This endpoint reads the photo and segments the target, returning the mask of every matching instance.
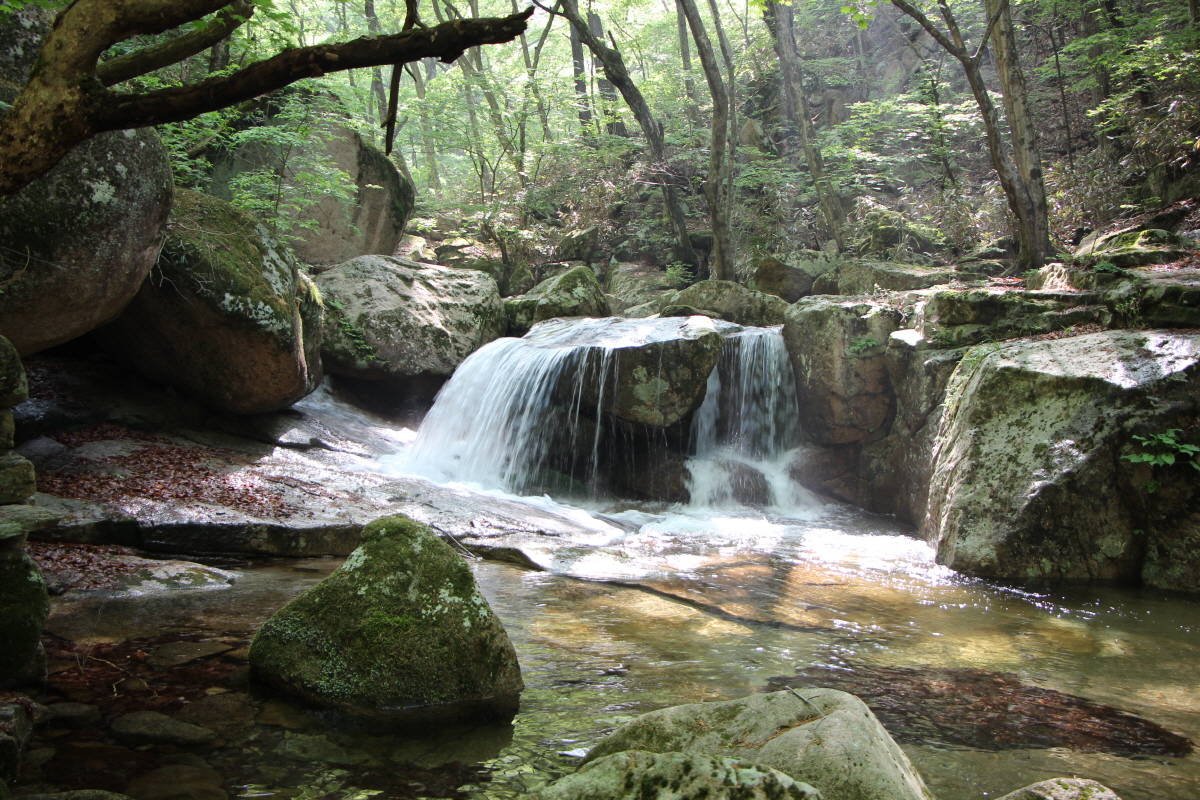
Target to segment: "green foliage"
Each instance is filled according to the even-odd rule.
[[[1100,261],[1092,266],[1092,270],[1096,272],[1115,274],[1125,274],[1125,270],[1120,268],[1108,261]]]
[[[1179,440],[1180,429],[1168,429],[1167,431],[1146,437],[1136,435],[1132,436],[1147,452],[1128,454],[1121,457],[1133,463],[1145,463],[1153,467],[1173,466],[1177,463],[1188,464],[1200,472],[1200,461],[1196,457],[1200,452],[1200,446],[1185,443]],[[1161,486],[1160,482],[1152,478],[1142,483],[1142,488],[1152,495]]]
[[[668,265],[665,270],[666,276],[669,283],[676,289],[681,289],[691,284],[694,280],[694,276],[690,268],[686,263],[680,262],[675,262]]]
[[[850,344],[846,349],[855,356],[860,356],[872,349],[881,345],[880,341],[870,336],[864,336],[858,338]]]

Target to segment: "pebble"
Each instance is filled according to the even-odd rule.
[[[130,744],[161,744],[198,745],[210,742],[216,738],[216,733],[210,729],[180,721],[159,712],[141,711],[124,715],[114,720],[111,726],[112,733],[121,741]]]

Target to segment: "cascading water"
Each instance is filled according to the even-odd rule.
[[[647,320],[604,319],[552,320],[535,327],[524,339],[498,339],[467,358],[439,394],[403,467],[441,482],[455,481],[522,494],[547,493],[596,499],[604,493],[606,479],[652,448],[688,450],[686,483],[694,507],[717,508],[750,505],[784,508],[811,504],[810,496],[792,482],[786,473],[798,434],[794,378],[779,328],[744,328],[703,318]],[[671,435],[671,426],[636,428],[613,415],[623,354],[680,338],[686,336],[722,334],[721,353],[709,376],[704,399],[692,417],[690,430]],[[658,363],[658,383],[651,377],[646,386],[664,385],[668,367]],[[665,396],[671,387],[657,389]]]

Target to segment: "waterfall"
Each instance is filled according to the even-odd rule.
[[[812,505],[813,496],[790,479],[789,470],[799,437],[799,411],[794,375],[780,327],[768,328],[746,328],[726,335],[718,363],[709,377],[705,399],[692,420],[691,437],[695,454],[688,460],[690,505],[703,508],[726,508],[747,505],[784,509]]]
[[[626,469],[635,447],[645,447],[648,435],[654,448],[692,451],[680,481],[690,489],[693,504],[711,508],[739,504],[787,506],[796,502],[784,462],[797,437],[797,404],[792,371],[779,329],[744,328],[703,318],[646,320],[604,319],[547,320],[521,339],[503,338],[490,343],[466,359],[438,395],[402,468],[441,482],[457,481],[522,494],[549,494],[599,499],[614,472]],[[681,326],[702,324],[723,334],[720,356],[707,381],[704,400],[676,435],[644,427],[639,434],[611,415],[622,349],[663,342],[679,336]]]

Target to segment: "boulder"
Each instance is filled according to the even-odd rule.
[[[228,795],[222,787],[223,781],[220,773],[210,767],[185,764],[168,764],[131,780],[125,790],[133,800],[225,800]]]
[[[361,255],[392,255],[396,250],[414,206],[414,188],[382,151],[363,139],[357,131],[341,125],[317,131],[309,140],[312,154],[324,158],[329,165],[343,172],[353,186],[353,198],[325,196],[318,202],[299,208],[291,213],[292,221],[303,223],[292,231],[292,243],[296,257],[303,263],[322,266],[338,264]],[[213,157],[213,173],[209,191],[223,200],[231,200],[234,195],[229,183],[243,172],[279,167],[279,157],[269,149],[254,142],[229,151],[216,151]],[[284,169],[287,180],[296,177],[290,169]]]
[[[45,675],[45,654],[40,641],[41,632],[49,612],[49,595],[45,581],[38,566],[23,549],[25,534],[12,524],[0,525],[0,642],[5,643],[0,649],[0,689],[37,682]]]
[[[774,255],[763,257],[752,264],[749,272],[747,285],[758,291],[780,297],[789,303],[793,303],[802,297],[813,293],[813,286],[816,279],[836,268],[841,262],[840,256],[817,251],[802,251],[787,255]]]
[[[26,401],[29,396],[27,377],[21,360],[15,348],[7,338],[0,336],[0,408],[10,408]]]
[[[85,789],[46,794],[40,794],[22,795],[22,800],[133,800],[130,796],[99,790],[89,790]]]
[[[579,266],[545,280],[523,295],[504,299],[504,304],[507,314],[509,335],[522,336],[536,323],[558,317],[607,317],[609,312],[608,301],[591,268]]]
[[[966,290],[935,290],[929,296],[922,314],[923,330],[940,344],[949,347],[966,347],[988,341],[1048,333],[1087,323],[1106,321],[1105,308],[1097,294],[1065,291],[1017,291],[989,288]]]
[[[536,286],[536,281],[528,265],[524,263],[518,263],[509,272],[502,288],[502,296],[507,297],[525,294]]]
[[[898,249],[904,249],[915,252],[930,253],[938,249],[933,233],[914,226],[898,213],[884,208],[877,208],[863,215],[859,228],[859,237],[856,241],[856,248],[860,255],[879,255],[885,257]]]
[[[28,355],[82,335],[114,318],[137,293],[159,254],[163,228],[172,203],[173,181],[166,152],[152,128],[104,133],[79,144],[51,171],[0,204],[0,241],[5,246],[0,259],[0,335],[5,335],[22,355]]]
[[[784,337],[796,377],[799,407],[802,411],[801,427],[816,444],[839,445],[883,438],[894,414],[894,394],[886,368],[885,347],[891,333],[900,327],[901,313],[888,305],[837,301],[826,295],[803,299],[787,309]]]
[[[555,247],[554,255],[555,259],[563,261],[582,261],[586,263],[590,263],[598,248],[600,229],[596,226],[591,226],[585,229],[571,231],[565,234]]]
[[[376,520],[362,531],[362,543],[335,573],[273,615],[257,633],[248,653],[255,677],[315,704],[369,717],[411,722],[511,716],[516,711],[523,684],[515,653],[502,625],[478,591],[467,563],[426,526],[399,515]]]
[[[363,379],[405,379],[420,376],[448,377],[472,351],[503,334],[506,323],[503,306],[494,279],[480,271],[425,264],[383,256],[361,256],[319,274],[315,280],[326,303],[327,318],[323,353],[326,369],[334,374]]]
[[[322,377],[320,350],[323,309],[320,297],[307,277],[254,218],[215,198],[180,188],[172,213],[167,240],[156,268],[121,315],[96,334],[103,347],[153,381],[170,385],[216,410],[242,414],[263,413],[287,407],[315,389]]]
[[[14,450],[0,451],[0,507],[4,504],[18,503],[28,498],[36,492],[35,472],[32,463]]]
[[[32,736],[34,723],[31,711],[32,704],[28,699],[20,696],[9,696],[0,701],[0,793],[4,793],[4,784],[13,782],[18,776],[22,756]]]
[[[998,800],[1121,800],[1117,794],[1107,787],[1095,781],[1078,778],[1055,778],[1033,784],[1003,796]]]
[[[960,363],[950,383],[932,457],[933,470],[922,534],[938,548],[938,561],[967,574],[1019,580],[1111,580],[1189,591],[1200,591],[1200,485],[1188,455],[1156,437],[1189,428],[1200,409],[1200,336],[1162,331],[1110,331],[1054,340],[980,345],[970,350]],[[1176,463],[1154,466],[1135,456],[1169,455]]]
[[[1117,268],[1128,268],[1176,261],[1194,253],[1198,246],[1197,242],[1179,234],[1159,229],[1144,230],[1127,230],[1104,235],[1093,234],[1085,239],[1075,251],[1076,258],[1092,264],[1106,262]]]
[[[212,730],[175,719],[165,714],[153,711],[137,711],[120,716],[113,720],[110,727],[112,734],[119,740],[129,745],[162,744],[182,745],[186,746],[206,744],[216,738],[216,733]]]
[[[577,773],[564,777],[537,794],[539,800],[639,800],[645,798],[667,798],[678,800],[820,800],[821,794],[811,786],[796,781],[779,771],[741,759],[689,753],[658,753],[642,751],[632,751],[614,754],[587,764]]]
[[[676,285],[669,275],[659,268],[630,263],[619,263],[609,268],[607,278],[607,286],[608,292],[628,303],[627,308],[651,302],[674,293]]]
[[[842,262],[837,273],[837,292],[844,295],[868,295],[879,289],[894,291],[906,291],[947,284],[954,280],[967,281],[983,278],[981,274],[957,271],[948,267],[937,268],[908,264],[860,259],[853,259]]]
[[[825,800],[931,800],[919,774],[865,704],[855,696],[827,688],[800,692],[788,691],[754,695],[732,701],[682,705],[645,714],[620,727],[588,753],[585,764],[626,750],[645,750],[658,753],[676,752],[738,758],[772,768],[816,788]]]
[[[706,280],[697,283],[663,300],[661,306],[690,306],[697,309],[711,310],[722,319],[741,325],[765,327],[782,324],[788,304],[782,298],[760,292],[730,281]]]

